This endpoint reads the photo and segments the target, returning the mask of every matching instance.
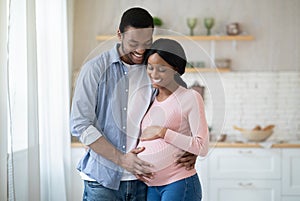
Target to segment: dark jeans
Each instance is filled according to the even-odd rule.
[[[84,181],[84,186],[83,201],[146,201],[147,193],[147,186],[142,182],[138,180],[134,180],[132,181],[121,181],[120,185],[119,190],[115,190],[109,189],[94,181]]]

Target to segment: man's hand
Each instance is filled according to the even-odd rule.
[[[138,179],[143,182],[147,182],[154,177],[154,173],[152,173],[144,175],[138,174],[135,175],[137,179]]]
[[[198,156],[188,152],[183,152],[181,153],[176,155],[177,160],[176,161],[177,165],[179,165],[180,167],[184,167],[187,169],[185,170],[190,170],[194,168],[195,166],[196,161],[197,157]]]
[[[132,150],[128,153],[123,155],[123,157],[121,157],[120,166],[122,167],[133,174],[136,175],[137,178],[145,182],[146,181],[152,178],[153,178],[153,170],[151,169],[153,166],[153,165],[138,158],[137,155],[137,154],[142,152],[145,148],[144,147],[140,147]]]
[[[142,175],[145,179],[149,179],[153,177],[153,170],[150,169],[154,166],[153,165],[142,160],[137,157],[137,155],[145,149],[144,147],[140,148],[133,149],[132,151],[126,154],[125,154],[121,152],[117,149],[103,137],[101,137],[98,139],[93,143],[89,145],[90,148],[94,150],[97,154],[101,155],[107,159],[122,167],[128,171],[135,175]]]

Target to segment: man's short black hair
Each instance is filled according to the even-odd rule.
[[[153,18],[148,11],[142,8],[138,7],[134,7],[129,9],[123,13],[119,27],[120,32],[123,33],[127,30],[125,29],[130,26],[136,28],[154,28]]]

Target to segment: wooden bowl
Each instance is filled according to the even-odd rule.
[[[242,132],[243,137],[250,141],[257,142],[261,142],[267,140],[273,133],[273,129],[269,129],[271,130],[240,130],[241,134]]]

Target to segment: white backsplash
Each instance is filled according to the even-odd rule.
[[[270,139],[281,140],[299,140],[300,134],[300,72],[233,72],[217,74],[218,73],[203,73],[185,74],[183,77],[190,87],[196,82],[202,85],[206,86],[204,98],[208,123],[212,126],[214,131],[233,135],[239,139],[240,133],[233,129],[233,124],[243,128],[254,128],[257,124],[263,127],[272,124],[276,125],[274,133]],[[219,79],[223,82],[218,91],[214,90],[215,85],[220,85],[221,82],[211,81]],[[219,129],[218,125],[216,130],[213,125],[220,124],[222,118],[224,123]],[[217,92],[219,95],[212,96],[212,94]],[[223,114],[225,110],[225,115]]]

